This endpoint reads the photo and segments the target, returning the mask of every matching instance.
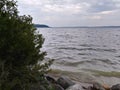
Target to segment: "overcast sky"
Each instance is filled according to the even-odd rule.
[[[42,24],[46,24],[50,26],[88,26],[111,25],[120,25],[120,0],[18,0],[18,8],[19,10],[21,15],[25,14],[27,15],[31,15],[33,18],[33,22],[35,23]]]

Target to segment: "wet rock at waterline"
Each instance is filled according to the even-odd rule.
[[[115,84],[117,85],[113,85],[111,88],[111,90],[120,90],[120,84]]]
[[[47,80],[51,83],[57,83],[54,77],[50,76],[51,75],[47,75],[45,76]]]
[[[105,90],[105,88],[103,87],[104,86],[99,83],[93,83],[93,89],[96,90]]]
[[[52,89],[55,90],[64,90],[64,88],[58,84],[52,84]]]
[[[66,89],[70,86],[74,85],[75,83],[67,77],[63,76],[61,77],[59,77],[57,81],[57,83],[63,87],[65,89]]]
[[[74,82],[69,78],[65,76],[58,77],[56,78],[48,75],[46,76],[45,76],[47,81],[49,85],[52,90],[120,90],[120,84],[112,85],[114,86],[108,86],[107,84],[97,83],[99,82],[92,83],[94,82],[89,83],[85,83],[77,82],[76,83]],[[45,88],[44,87],[40,87],[41,89],[40,90],[45,90]],[[33,89],[35,90],[39,90],[37,87],[35,88]],[[31,90],[33,90],[32,88]]]
[[[88,86],[88,88],[84,90],[93,90],[93,87],[92,86]]]
[[[85,90],[80,84],[77,84],[73,85],[66,89],[67,90]]]

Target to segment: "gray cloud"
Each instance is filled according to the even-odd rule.
[[[30,14],[33,18],[33,22],[36,23],[43,23],[48,24],[52,26],[72,26],[70,25],[76,26],[80,26],[97,25],[120,25],[120,17],[119,19],[120,11],[120,0],[28,0],[19,0],[18,2],[20,13],[21,14]]]
[[[97,12],[108,11],[117,9],[117,7],[115,3],[116,2],[114,2],[111,0],[112,1],[108,0],[100,0],[100,1],[95,3],[91,6],[90,11],[95,12]]]

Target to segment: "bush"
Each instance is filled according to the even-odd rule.
[[[26,15],[22,16],[18,15],[17,4],[16,6],[16,1],[12,0],[0,0],[0,90],[29,90],[30,86],[34,84],[32,83],[39,83],[44,85],[44,74],[47,73],[52,62],[52,60],[50,60],[43,64],[39,62],[41,62],[43,61],[46,54],[46,52],[41,52],[40,49],[41,48],[44,41],[44,39],[41,34],[38,34],[32,22],[32,17],[28,15],[27,17]]]

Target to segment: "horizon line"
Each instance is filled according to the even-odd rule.
[[[107,26],[108,25],[104,26],[52,26],[54,27],[50,26],[52,28],[98,28],[96,27],[101,28],[107,28],[111,27],[112,28],[113,27],[120,28],[120,25],[111,25]]]

